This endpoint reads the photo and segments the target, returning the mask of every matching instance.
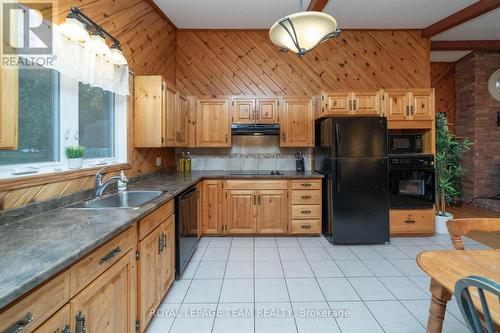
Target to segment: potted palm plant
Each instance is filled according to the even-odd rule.
[[[71,169],[78,169],[82,168],[82,159],[84,154],[85,148],[81,146],[67,146],[65,149],[65,153],[68,160],[68,168]]]
[[[447,234],[446,222],[454,216],[446,211],[446,206],[453,203],[461,194],[461,177],[466,171],[461,164],[461,159],[465,151],[469,150],[472,143],[468,138],[459,139],[449,131],[447,119],[445,114],[439,113],[436,116],[436,155],[435,159],[436,175],[436,203],[437,207],[436,216],[436,232],[442,234]]]

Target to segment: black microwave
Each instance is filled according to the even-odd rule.
[[[422,135],[416,134],[389,134],[389,154],[404,154],[423,153],[423,144]]]

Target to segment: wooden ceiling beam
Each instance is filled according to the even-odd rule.
[[[307,11],[317,11],[322,12],[329,0],[311,0],[307,9]]]
[[[500,40],[459,40],[455,41],[431,41],[431,51],[448,51],[463,50],[486,51],[500,51]]]
[[[484,14],[497,8],[500,7],[500,0],[479,0],[479,1],[447,17],[429,26],[422,30],[422,37],[431,37],[436,35]]]

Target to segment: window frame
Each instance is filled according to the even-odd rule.
[[[75,79],[62,74],[58,72],[58,78],[54,93],[54,98],[58,98],[57,111],[59,137],[53,149],[59,149],[59,153],[55,153],[58,157],[60,161],[54,161],[0,165],[0,179],[16,178],[34,176],[41,174],[72,170],[68,168],[68,160],[65,155],[64,148],[70,145],[79,145],[79,82]],[[127,163],[127,154],[128,140],[127,131],[128,127],[127,120],[128,109],[127,104],[127,97],[116,94],[113,94],[114,98],[113,102],[114,108],[114,157],[102,158],[95,158],[83,159],[83,165],[82,169],[108,166]],[[11,173],[29,168],[38,168],[37,172],[27,174],[15,175]]]

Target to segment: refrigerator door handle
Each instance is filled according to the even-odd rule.
[[[336,123],[335,126],[335,152],[336,156],[335,157],[339,158],[340,156],[341,151],[340,132],[340,124]]]
[[[342,192],[341,179],[341,162],[340,160],[336,160],[336,192],[340,194]]]

